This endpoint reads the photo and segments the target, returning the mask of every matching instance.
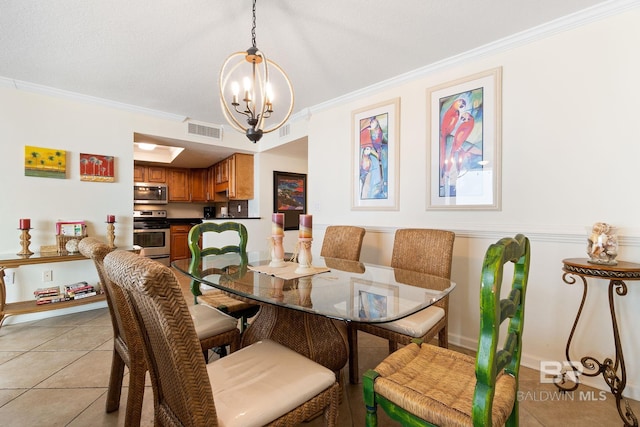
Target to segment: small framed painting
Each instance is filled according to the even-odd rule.
[[[292,173],[288,172],[274,171],[273,175],[274,179],[274,213],[284,213],[284,230],[293,230],[299,228],[299,215],[306,214],[306,201],[307,197],[306,178],[306,174]]]
[[[41,177],[62,179],[66,179],[66,151],[58,149],[37,147],[33,146],[25,146],[25,157],[24,162],[25,172],[25,176]]]
[[[398,210],[399,190],[399,132],[400,98],[396,98],[352,112],[352,210]]]
[[[399,309],[399,290],[398,286],[380,283],[354,278],[352,278],[350,295],[352,315],[356,316],[363,320],[371,320],[382,319],[396,314]]]
[[[428,184],[427,209],[469,209],[500,210],[501,204],[501,67],[427,89],[427,116],[430,130],[428,134],[429,157],[427,161],[429,182]]]
[[[114,172],[115,174],[115,158],[112,156],[93,154],[80,153],[80,181],[105,182],[115,182]]]

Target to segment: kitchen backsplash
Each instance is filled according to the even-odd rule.
[[[248,201],[244,200],[238,201],[231,201],[223,203],[177,203],[173,202],[168,204],[160,205],[134,205],[134,210],[166,210],[168,218],[204,218],[203,210],[205,206],[215,206],[216,217],[222,217],[222,207],[227,207],[227,212],[229,217],[238,218],[244,218],[248,217]]]

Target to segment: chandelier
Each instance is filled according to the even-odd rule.
[[[274,62],[270,60],[256,47],[256,0],[253,0],[253,17],[251,35],[253,45],[244,52],[235,52],[226,59],[221,69],[219,79],[220,101],[226,120],[237,130],[245,133],[248,139],[255,143],[260,140],[263,134],[271,132],[279,128],[287,121],[293,109],[294,99],[294,94],[292,86],[284,70]],[[289,94],[289,106],[282,117],[284,103],[274,102],[276,92],[275,87],[285,93],[285,87]],[[270,127],[265,126],[265,120],[272,118],[277,119],[275,113],[279,109],[280,113],[278,122]],[[238,80],[243,82],[242,94]],[[274,111],[274,105],[278,108]]]

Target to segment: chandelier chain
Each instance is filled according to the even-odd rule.
[[[252,17],[253,17],[252,22],[252,29],[251,33],[252,37],[252,44],[253,48],[256,48],[256,0],[253,0]]]

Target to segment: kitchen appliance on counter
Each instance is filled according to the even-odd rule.
[[[134,183],[134,204],[168,204],[168,187],[166,184],[150,183]]]
[[[141,255],[148,257],[168,266],[170,261],[170,224],[167,218],[167,210],[134,210],[134,245],[142,246]]]
[[[248,218],[248,200],[235,200],[222,203],[217,203],[213,206],[206,206],[203,210],[203,215],[204,219],[229,218]]]

